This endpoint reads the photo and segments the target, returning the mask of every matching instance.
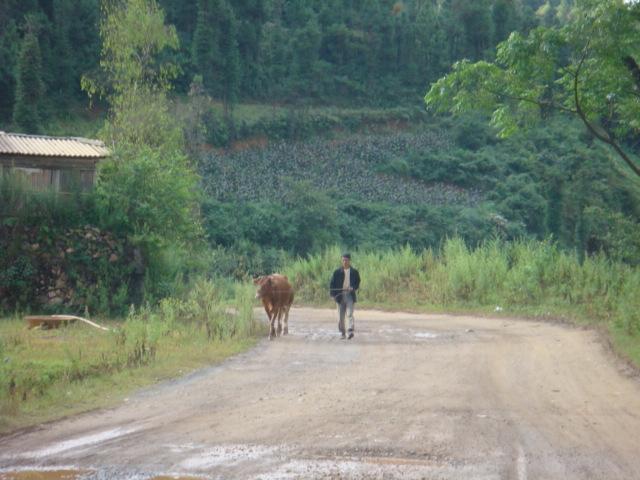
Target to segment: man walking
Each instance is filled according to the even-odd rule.
[[[351,267],[351,257],[349,253],[342,254],[342,266],[334,271],[330,284],[329,292],[338,305],[339,321],[338,326],[342,339],[346,339],[345,328],[345,314],[348,318],[348,338],[352,339],[354,335],[354,318],[353,313],[356,300],[356,293],[360,284],[360,277],[359,273],[356,269]]]

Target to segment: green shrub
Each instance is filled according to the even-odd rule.
[[[626,282],[624,282],[615,306],[615,321],[617,326],[622,329],[626,334],[634,336],[640,335],[640,297],[638,293],[640,290],[640,272],[636,271],[631,274]]]
[[[83,312],[86,307],[93,313],[120,313],[129,300],[130,250],[126,240],[92,226],[97,219],[95,193],[81,193],[77,190],[66,196],[49,191],[39,192],[28,189],[20,177],[6,174],[0,177],[0,249],[0,309],[55,310],[57,314],[61,308],[67,312]]]
[[[586,224],[587,248],[592,254],[601,251],[614,261],[619,261],[635,265],[640,265],[640,224],[631,217],[626,216],[619,212],[612,212],[596,206],[586,207],[584,212]]]
[[[231,302],[220,282],[199,278],[191,283],[188,293],[182,298],[178,299],[170,297],[160,301],[157,311],[150,313],[148,309],[133,317],[145,316],[159,322],[169,331],[181,326],[188,326],[195,327],[206,335],[207,340],[217,341],[235,338],[244,338],[257,332],[258,328],[253,317],[253,301],[254,291],[251,285],[234,284],[231,294]]]
[[[211,109],[206,109],[203,120],[207,142],[216,147],[225,147],[229,145],[231,139],[228,126],[224,121],[221,116]]]

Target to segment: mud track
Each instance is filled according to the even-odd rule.
[[[356,310],[356,337],[351,341],[339,339],[333,310],[299,308],[291,311],[290,336],[260,343],[255,349],[212,368],[138,392],[116,408],[89,413],[0,439],[0,479],[11,471],[38,469],[89,471],[82,478],[150,478],[156,474],[232,479],[344,478],[463,479],[625,479],[640,479],[640,383],[621,367],[592,331],[529,321],[438,315],[420,315]]]

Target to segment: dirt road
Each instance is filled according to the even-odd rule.
[[[291,311],[290,336],[260,343],[257,348],[213,368],[139,392],[114,409],[89,413],[21,434],[0,438],[0,471],[42,468],[71,468],[91,471],[85,478],[151,478],[153,474],[232,479],[346,478],[461,479],[564,479],[640,479],[640,382],[626,373],[591,331],[535,322],[455,316],[356,311],[356,337],[351,341],[339,339],[333,311],[302,308]]]

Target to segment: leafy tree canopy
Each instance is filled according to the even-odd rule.
[[[198,213],[198,178],[184,153],[181,126],[170,116],[167,95],[171,81],[177,73],[176,66],[164,59],[165,50],[178,49],[178,39],[174,28],[164,24],[164,13],[154,0],[126,0],[107,4],[101,28],[102,46],[100,82],[84,77],[82,86],[91,94],[105,95],[111,106],[109,118],[101,135],[112,145],[113,153],[111,160],[102,163],[97,187],[98,201],[107,225],[126,234],[136,243],[145,247],[148,254],[155,247],[162,247],[169,243],[180,244],[193,242],[201,234]]]
[[[477,109],[489,113],[501,136],[505,137],[532,122],[546,117],[553,111],[567,112],[580,118],[593,136],[612,147],[630,168],[640,177],[640,165],[623,147],[625,137],[640,133],[640,44],[637,40],[640,29],[640,3],[620,0],[577,0],[567,23],[562,26],[539,27],[524,35],[514,31],[505,42],[498,44],[496,62],[481,61],[474,63],[465,60],[455,63],[451,72],[434,83],[425,97],[426,104],[434,110],[456,113]]]
[[[123,144],[158,147],[181,148],[181,131],[169,114],[166,93],[171,89],[171,81],[178,75],[178,67],[166,58],[165,53],[179,48],[179,41],[174,27],[165,24],[164,13],[154,0],[127,0],[123,2],[105,3],[100,33],[102,40],[102,49],[100,62],[101,72],[95,77],[86,76],[82,77],[82,86],[90,96],[97,95],[108,98],[111,108],[111,117],[105,128],[104,136],[110,144]]]

